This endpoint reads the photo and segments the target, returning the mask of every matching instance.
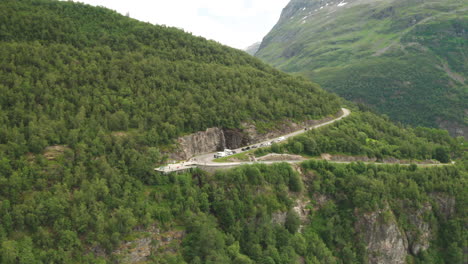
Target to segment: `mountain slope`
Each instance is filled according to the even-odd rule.
[[[396,120],[411,124],[446,128],[454,135],[467,135],[467,110],[468,93],[466,81],[468,69],[468,7],[465,1],[453,0],[446,1],[386,0],[354,0],[344,1],[292,0],[285,8],[278,23],[264,39],[256,56],[285,71],[305,76],[319,83],[323,87],[351,100],[365,103]]]
[[[130,19],[108,10],[69,2],[39,1],[2,1],[0,13],[0,69],[2,77],[0,82],[1,104],[4,108],[2,121],[3,145],[14,127],[25,133],[21,127],[32,122],[49,125],[36,134],[27,133],[24,139],[32,145],[29,150],[37,152],[47,145],[65,143],[69,129],[84,130],[99,123],[104,131],[137,129],[153,144],[166,144],[181,134],[190,133],[216,126],[223,127],[239,127],[242,121],[269,123],[283,119],[309,119],[336,113],[339,109],[337,97],[327,93],[311,83],[282,73],[241,52],[198,37],[194,37],[177,29],[151,25]],[[32,137],[36,137],[36,143],[31,143]]]
[[[410,129],[388,124],[389,120],[352,108],[354,117],[319,132],[320,142],[314,147],[314,134],[285,143],[297,150],[314,155],[320,150],[421,159],[436,157],[444,162],[457,158],[457,164],[430,169],[413,166],[367,166],[361,163],[335,166],[325,162],[309,161],[297,169],[285,164],[247,166],[211,174],[198,169],[178,174],[157,174],[154,168],[165,161],[159,150],[167,151],[176,137],[212,126],[238,128],[246,121],[268,128],[285,119],[294,121],[331,115],[338,111],[340,99],[304,80],[282,73],[239,51],[185,33],[180,30],[141,23],[106,9],[68,2],[38,0],[0,1],[0,248],[0,263],[210,263],[327,263],[362,263],[370,256],[389,255],[381,246],[388,239],[379,232],[380,241],[369,243],[361,237],[359,216],[382,215],[382,225],[409,233],[395,237],[412,239],[411,243],[423,253],[417,255],[399,254],[399,260],[406,256],[417,263],[427,263],[427,259],[435,259],[434,263],[460,263],[467,234],[462,233],[465,216],[464,208],[466,184],[466,160],[458,160],[465,143],[450,137],[447,132],[434,129]],[[427,210],[410,219],[405,218],[417,209],[426,208],[428,203],[434,204],[434,210]],[[373,221],[372,226],[378,231],[380,223]],[[370,252],[365,251],[368,244],[375,244]]]

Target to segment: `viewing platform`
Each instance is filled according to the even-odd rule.
[[[160,173],[167,174],[173,172],[180,172],[195,168],[197,167],[196,164],[187,162],[183,162],[181,163],[169,164],[165,166],[160,166],[162,167],[155,168],[155,171],[162,172]]]

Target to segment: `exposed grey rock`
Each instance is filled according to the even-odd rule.
[[[455,202],[456,204],[455,198],[442,193],[433,193],[429,195],[435,200],[435,201],[438,207],[438,211],[446,220],[450,218],[455,212]]]
[[[287,212],[277,212],[272,214],[272,223],[277,224],[284,225],[286,220]]]
[[[195,155],[203,153],[212,152],[226,148],[225,138],[222,128],[214,128],[208,128],[207,130],[203,131],[196,132],[196,133],[181,137],[178,139],[179,149],[177,152],[171,155],[171,159],[185,160],[190,158]]]
[[[461,136],[465,138],[466,139],[468,139],[468,126],[464,126],[452,121],[443,120],[439,118],[438,120],[437,118],[437,122],[441,128],[448,130],[451,135],[456,137]],[[465,109],[464,114],[466,117],[468,114],[468,109]]]
[[[356,223],[356,229],[362,236],[363,240],[366,245],[366,249],[368,254],[368,263],[377,264],[404,264],[407,254],[408,243],[406,237],[399,229],[392,211],[387,208],[385,209],[370,213],[358,214],[358,220]]]
[[[240,129],[223,129],[223,131],[225,139],[225,143],[228,149],[235,149],[249,144],[251,139],[250,139],[248,135]]]
[[[111,254],[118,257],[120,263],[141,263],[147,261],[147,258],[153,254],[164,254],[170,252],[176,252],[178,249],[178,245],[170,244],[174,242],[179,245],[185,235],[185,231],[170,231],[162,232],[158,227],[153,226],[145,230],[147,236],[130,241],[123,244]]]
[[[408,213],[408,219],[410,224],[415,227],[415,230],[411,230],[406,233],[408,240],[409,244],[409,248],[412,254],[415,255],[419,254],[420,252],[428,249],[430,245],[430,241],[432,237],[430,226],[430,224],[426,222],[423,218],[426,213],[432,213],[432,207],[430,204],[426,204],[425,206],[417,210],[413,213]]]
[[[152,239],[149,237],[145,237],[128,242],[124,243],[121,247],[113,252],[113,255],[119,256],[119,263],[137,263],[146,260],[147,257],[151,255],[151,251],[152,249],[151,245]]]

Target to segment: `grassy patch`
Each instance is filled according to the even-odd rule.
[[[219,158],[212,160],[215,162],[231,162],[231,158],[232,160],[233,158],[241,161],[249,161],[249,159],[248,154],[253,152],[255,150],[248,150],[250,151],[246,151],[232,155],[225,157]]]

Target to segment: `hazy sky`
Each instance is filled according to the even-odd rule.
[[[280,15],[282,10],[290,0],[151,0],[79,0],[76,2],[81,2],[99,6],[103,6],[117,11],[123,14],[129,13],[131,17],[139,20],[156,24],[162,24],[182,28],[186,31],[206,38],[215,40],[223,44],[242,49],[262,39],[276,23]]]

